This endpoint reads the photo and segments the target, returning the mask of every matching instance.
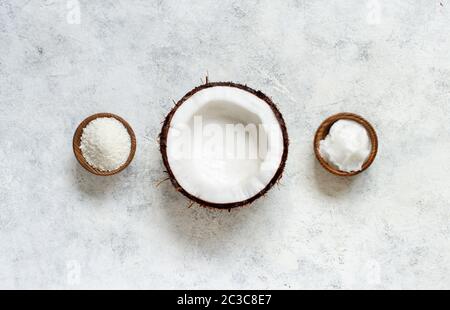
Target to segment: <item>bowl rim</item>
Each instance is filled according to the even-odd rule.
[[[359,115],[354,113],[346,112],[342,112],[330,116],[321,123],[316,131],[314,138],[313,146],[315,155],[320,164],[324,168],[329,172],[335,175],[342,176],[353,176],[358,174],[366,170],[373,162],[377,154],[378,150],[378,138],[376,132],[374,128],[366,119]],[[319,149],[320,141],[325,138],[328,133],[331,126],[337,121],[343,119],[351,120],[358,123],[363,126],[366,130],[368,134],[371,141],[371,150],[367,159],[362,166],[361,170],[349,172],[342,171],[336,168],[327,162],[321,155]]]
[[[91,115],[86,118],[80,123],[75,131],[72,144],[75,157],[81,166],[88,171],[93,174],[99,176],[109,176],[114,175],[122,171],[129,166],[133,159],[136,151],[136,138],[133,130],[129,123],[121,117],[117,115],[112,113],[103,112]],[[81,138],[83,129],[93,120],[98,118],[102,118],[104,117],[109,118],[113,118],[121,122],[127,130],[128,134],[130,135],[131,143],[130,153],[125,163],[117,169],[109,171],[102,171],[93,167],[87,162],[82,153],[80,149]]]

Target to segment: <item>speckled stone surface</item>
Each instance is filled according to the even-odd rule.
[[[412,288],[450,288],[450,35],[450,3],[446,0],[378,1],[374,0],[318,1],[148,1],[0,0],[0,288]],[[292,142],[286,170],[280,185],[251,207],[223,212],[194,207],[167,182],[154,185],[165,177],[156,139],[163,119],[175,101],[200,82],[208,70],[211,81],[232,80],[260,89],[272,97],[284,115]],[[348,179],[331,176],[315,160],[311,143],[316,128],[324,118],[341,110],[361,114],[374,124],[380,139],[379,155],[370,169],[357,177]],[[71,143],[74,131],[83,118],[96,112],[111,112],[123,116],[134,128],[139,144],[134,162],[125,172],[110,178],[95,177],[84,171],[74,159]]]

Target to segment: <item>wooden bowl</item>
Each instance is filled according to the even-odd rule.
[[[329,117],[323,121],[317,130],[314,139],[314,150],[316,157],[321,165],[328,171],[333,174],[340,176],[352,176],[360,173],[365,170],[371,165],[375,158],[377,153],[378,147],[378,141],[376,133],[374,129],[370,123],[362,117],[356,114],[350,113],[339,113]],[[332,165],[327,162],[321,155],[319,151],[319,147],[320,141],[324,139],[328,134],[331,127],[335,122],[342,119],[345,119],[354,121],[362,125],[366,129],[368,134],[371,141],[371,150],[367,159],[363,165],[361,170],[357,171],[349,172],[342,171],[336,168]]]
[[[125,169],[129,165],[133,159],[135,154],[136,148],[136,140],[135,135],[130,125],[122,118],[114,114],[108,113],[99,113],[90,116],[83,120],[77,128],[74,134],[73,141],[73,150],[76,158],[83,168],[92,173],[99,176],[110,176],[118,173]],[[122,123],[126,128],[131,139],[131,148],[129,156],[127,160],[123,165],[116,169],[111,171],[102,171],[95,168],[90,165],[86,160],[82,154],[80,147],[82,133],[84,128],[93,120],[97,118],[101,118],[103,117],[114,118]]]

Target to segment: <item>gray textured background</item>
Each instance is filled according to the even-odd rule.
[[[0,1],[0,288],[450,288],[450,130],[449,126],[450,106],[450,3],[446,0],[253,1],[80,1],[80,24],[73,17],[75,1]],[[286,120],[291,141],[289,158],[282,183],[249,208],[223,212],[192,206],[166,182],[156,188],[155,183],[165,178],[156,140],[164,116],[175,101],[199,83],[208,70],[212,81],[233,80],[264,91],[277,103]],[[324,118],[341,110],[359,113],[374,123],[380,139],[379,155],[368,172],[351,179],[333,177],[316,164],[311,145],[314,131]],[[94,177],[83,170],[74,159],[71,146],[73,131],[84,117],[99,111],[117,113],[129,121],[137,134],[138,148],[134,162],[125,172],[110,178]]]

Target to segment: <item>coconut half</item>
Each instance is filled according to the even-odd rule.
[[[228,209],[249,204],[265,194],[282,176],[288,153],[288,137],[285,123],[282,116],[271,99],[261,92],[242,85],[229,82],[208,83],[199,86],[189,92],[178,102],[165,119],[160,136],[160,151],[170,179],[175,188],[191,200],[203,206]]]

